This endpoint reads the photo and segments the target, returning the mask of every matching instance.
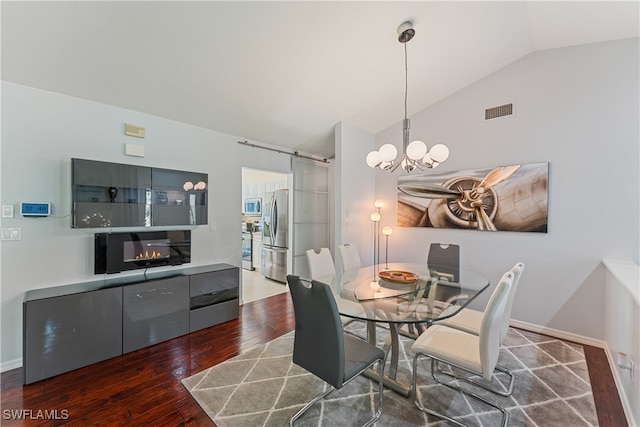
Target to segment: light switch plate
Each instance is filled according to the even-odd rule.
[[[5,218],[14,218],[14,206],[12,205],[2,205],[2,217]]]
[[[11,240],[21,240],[21,228],[12,228],[11,231]]]
[[[2,231],[1,236],[1,240],[6,241],[10,241],[21,240],[21,228],[3,228]]]

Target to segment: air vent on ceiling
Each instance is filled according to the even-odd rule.
[[[493,107],[485,109],[485,120],[489,120],[502,117],[507,116],[513,115],[513,103],[509,103],[502,105]]]

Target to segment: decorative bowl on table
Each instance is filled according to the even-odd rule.
[[[405,271],[395,270],[387,270],[379,273],[379,277],[384,281],[399,284],[412,284],[416,282],[419,278],[417,274]]]

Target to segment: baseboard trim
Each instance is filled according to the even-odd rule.
[[[599,348],[606,349],[606,342],[602,340],[597,340],[593,338],[567,332],[534,324],[516,320],[511,320],[509,325],[519,328],[551,336],[557,338],[575,342]]]
[[[10,361],[4,362],[0,364],[0,372],[5,372],[14,369],[22,367],[22,360],[21,358]]]
[[[522,329],[543,334],[570,341],[603,349],[608,360],[609,364],[614,380],[615,385],[629,426],[640,426],[639,420],[635,420],[633,414],[631,404],[624,391],[619,371],[615,367],[617,363],[614,358],[609,347],[605,341],[595,339],[555,329],[515,320],[511,320],[509,325]]]
[[[630,401],[624,391],[625,390],[621,379],[619,370],[615,368],[617,366],[617,362],[613,355],[609,347],[605,342],[605,346],[604,350],[609,363],[616,387],[619,396],[622,404],[627,421],[629,426],[640,426],[640,420],[635,420],[634,417]]]

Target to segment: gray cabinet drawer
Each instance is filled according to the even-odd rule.
[[[172,278],[152,281],[123,287],[123,352],[126,353],[189,333],[189,277],[181,276]]]
[[[238,317],[239,313],[239,270],[236,266],[232,268],[190,275],[190,332],[225,322]]]
[[[239,268],[232,268],[230,269],[191,275],[190,280],[190,307],[192,310],[230,300],[239,298]]]
[[[232,289],[239,287],[239,269],[236,267],[233,268],[217,271],[191,275],[190,278],[190,296],[192,297],[210,293]]]
[[[23,306],[24,330],[23,349],[24,383],[28,384],[120,355],[122,351],[122,287],[114,288],[25,302]]]
[[[235,299],[200,308],[190,311],[190,331],[192,332],[225,322],[237,318],[239,315],[239,299]]]

